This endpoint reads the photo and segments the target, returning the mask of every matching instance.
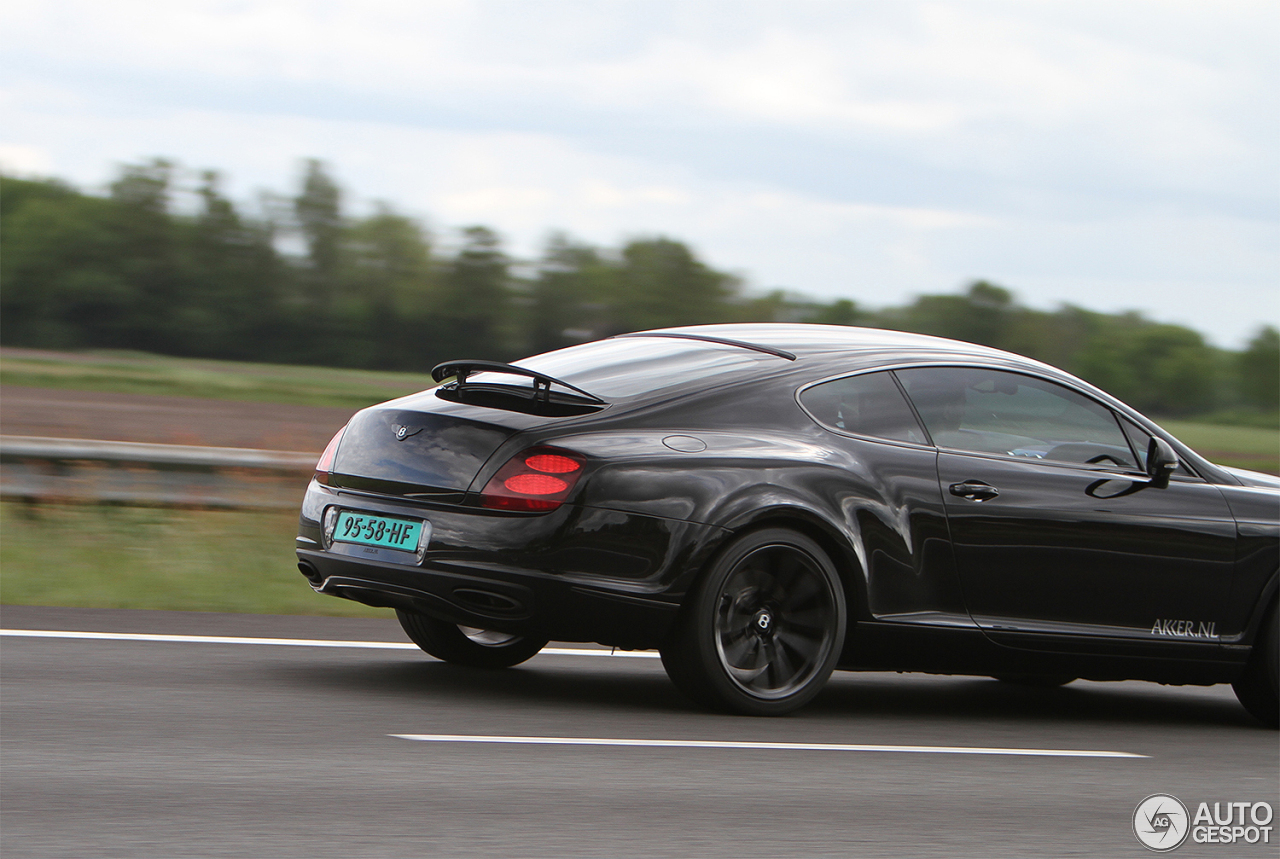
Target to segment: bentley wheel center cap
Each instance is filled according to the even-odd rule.
[[[771,632],[773,625],[773,618],[771,613],[767,610],[762,610],[756,613],[754,621],[754,625],[760,633],[767,633]]]

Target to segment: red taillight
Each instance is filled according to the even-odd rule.
[[[535,471],[552,474],[561,474],[575,472],[581,468],[580,463],[574,459],[562,455],[542,453],[529,456],[524,460],[526,465]]]
[[[481,501],[484,508],[544,512],[558,508],[569,494],[582,472],[584,460],[576,454],[547,448],[533,448],[513,457],[489,480],[482,493]]]
[[[567,482],[558,478],[542,474],[527,474],[521,473],[503,480],[503,486],[512,492],[517,494],[531,496],[548,496],[560,493],[569,487]]]
[[[334,461],[339,444],[346,430],[346,425],[334,435],[326,447],[315,467],[315,475],[318,482],[327,483],[328,476],[332,471]]]

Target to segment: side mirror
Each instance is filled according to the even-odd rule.
[[[1148,448],[1146,460],[1146,470],[1151,479],[1153,485],[1160,489],[1168,485],[1170,475],[1180,467],[1180,461],[1176,452],[1167,442],[1160,438],[1152,436]]]

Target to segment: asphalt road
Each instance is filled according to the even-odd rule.
[[[1148,856],[1129,828],[1134,807],[1151,793],[1170,792],[1193,809],[1200,802],[1266,801],[1280,808],[1278,734],[1254,725],[1225,686],[1206,689],[1078,682],[1058,690],[1024,690],[977,678],[839,674],[813,705],[786,719],[756,719],[699,713],[676,694],[656,659],[543,655],[514,670],[481,672],[448,666],[412,650],[4,636],[0,645],[0,856],[17,857],[467,857]],[[5,628],[405,642],[395,622],[4,607],[0,622]],[[763,742],[1120,751],[1148,757],[1072,757],[884,751],[417,742],[396,734]],[[1275,831],[1270,846],[1184,844],[1173,856],[1277,856]]]

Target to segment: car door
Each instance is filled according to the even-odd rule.
[[[958,584],[947,530],[946,513],[937,485],[937,450],[931,445],[892,373],[878,370],[815,383],[799,391],[799,402],[812,418],[834,435],[823,442],[842,452],[849,477],[828,487],[835,508],[845,511],[850,531],[858,535],[866,583],[867,611],[879,622],[972,629]]]
[[[1035,376],[976,367],[929,367],[896,371],[939,451],[938,470],[956,562],[966,604],[975,622],[997,640],[1048,649],[1077,649],[1083,636],[1127,641],[1143,651],[1173,641],[1216,642],[1216,624],[1232,581],[1236,525],[1218,488],[1183,469],[1166,483],[1150,480],[1115,412],[1081,392]],[[1143,432],[1130,423],[1129,434]]]

